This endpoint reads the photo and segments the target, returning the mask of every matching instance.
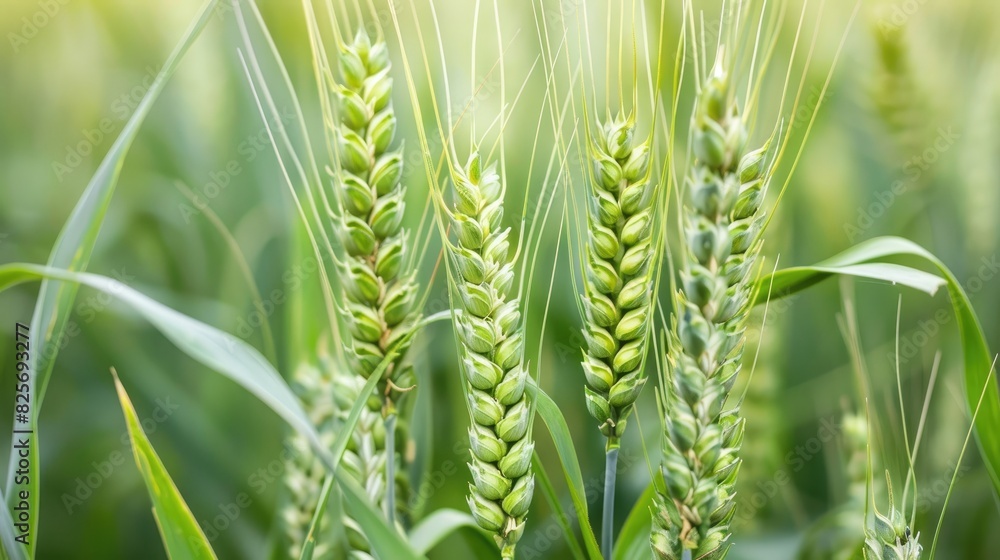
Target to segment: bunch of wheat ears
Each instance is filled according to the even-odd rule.
[[[722,559],[729,549],[745,421],[730,393],[741,372],[765,223],[762,205],[775,165],[774,136],[752,147],[750,118],[757,98],[738,100],[734,57],[720,43],[710,70],[698,80],[689,136],[690,156],[683,164],[681,226],[675,244],[681,248],[671,301],[673,313],[658,362],[663,364],[657,391],[662,423],[662,451],[650,537],[650,549],[658,559]],[[334,144],[330,193],[335,207],[330,215],[344,256],[338,263],[339,303],[345,325],[345,360],[329,356],[297,371],[295,383],[319,432],[331,441],[367,380],[378,371],[378,389],[354,427],[343,463],[345,471],[363,487],[393,525],[405,525],[407,481],[406,429],[415,377],[404,356],[420,319],[414,270],[404,269],[411,243],[402,226],[406,189],[401,183],[403,157],[396,129],[390,61],[386,43],[361,32],[339,45],[337,71],[326,86],[336,116],[327,123]],[[469,415],[470,476],[468,507],[477,524],[492,535],[503,559],[514,559],[534,493],[532,419],[534,414],[528,368],[523,357],[524,335],[510,229],[503,226],[505,184],[500,171],[474,149],[465,165],[451,165],[451,203],[439,206],[464,391]],[[606,119],[587,134],[586,184],[586,238],[581,299],[584,341],[582,350],[583,398],[606,442],[607,460],[603,554],[611,555],[611,515],[617,455],[631,413],[646,382],[644,367],[653,324],[655,287],[666,244],[666,201],[652,162],[671,158],[657,151],[635,111]],[[284,515],[293,557],[309,529],[324,472],[305,441],[294,438],[289,445],[297,451],[286,476],[289,499]],[[900,512],[891,507],[887,516],[876,513],[864,533],[865,555],[871,559],[918,559],[921,550]],[[351,558],[370,558],[371,547],[355,522],[344,518]],[[320,542],[315,556],[334,554]]]

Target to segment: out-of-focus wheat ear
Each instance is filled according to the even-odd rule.
[[[882,514],[876,507],[866,521],[864,553],[866,560],[920,560],[922,552],[922,547],[919,543],[919,532],[913,533],[907,522],[905,514],[896,508],[893,499],[892,485],[887,472],[886,476],[889,498],[889,508],[886,514]]]

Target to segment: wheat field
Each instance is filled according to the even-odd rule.
[[[995,376],[1000,300],[1000,39],[1000,7],[988,0],[673,0],[178,0],[8,0],[0,13],[0,335],[0,432],[7,434],[0,523],[1,558],[594,559],[988,560],[1000,546],[1000,385]]]

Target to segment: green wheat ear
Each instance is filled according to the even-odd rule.
[[[731,522],[735,513],[735,484],[740,465],[738,453],[745,433],[737,402],[731,409],[723,409],[741,366],[756,260],[761,244],[763,213],[759,212],[764,185],[770,173],[765,163],[769,142],[759,149],[746,154],[747,128],[731,90],[730,78],[720,49],[713,72],[702,85],[696,101],[693,137],[695,159],[688,181],[689,201],[683,212],[686,250],[667,357],[667,388],[662,398],[665,411],[662,472],[667,487],[659,490],[651,544],[658,559],[679,560],[687,549],[698,559],[720,559],[727,556]]]
[[[473,153],[464,169],[457,170],[454,177],[455,199],[451,216],[458,240],[457,245],[449,245],[449,253],[458,273],[452,277],[454,290],[459,296],[456,324],[459,337],[472,425],[469,432],[472,461],[469,465],[472,475],[468,505],[478,525],[493,535],[504,559],[513,559],[516,544],[522,535],[534,488],[531,463],[534,447],[530,433],[532,410],[525,391],[528,373],[522,364],[523,334],[518,297],[510,295],[514,279],[513,265],[508,237],[511,229],[501,229],[503,210],[503,189],[494,165],[483,169],[479,153]]]
[[[894,507],[891,483],[889,483],[889,510],[885,516],[876,509],[866,522],[864,555],[866,560],[919,560],[922,553],[922,547],[919,543],[919,533],[914,534],[908,525],[904,514]]]
[[[329,95],[337,102],[336,118],[330,121],[338,163],[332,186],[337,209],[333,216],[346,254],[338,263],[338,276],[342,290],[340,298],[349,328],[348,364],[334,364],[327,360],[322,367],[303,370],[296,380],[299,393],[319,430],[332,442],[368,379],[391,351],[397,351],[353,430],[340,466],[364,488],[372,503],[387,510],[389,520],[404,512],[409,487],[405,469],[395,468],[398,461],[406,462],[406,434],[413,398],[406,395],[415,382],[412,369],[405,365],[405,351],[420,314],[413,305],[417,288],[411,272],[403,269],[409,240],[403,224],[405,188],[400,182],[403,161],[401,148],[393,148],[397,122],[391,101],[392,87],[388,54],[385,42],[373,42],[361,31],[350,44],[342,45],[339,54],[339,84],[330,84]],[[295,435],[290,444],[299,452],[285,475],[291,501],[283,513],[293,556],[297,557],[309,525],[322,482],[323,471],[304,440]],[[371,545],[354,520],[343,518],[351,557],[366,558]]]
[[[585,393],[588,411],[598,420],[600,432],[606,436],[608,450],[617,448],[625,429],[627,419],[646,380],[642,373],[651,305],[653,247],[651,243],[653,224],[659,217],[655,211],[656,189],[649,179],[649,139],[637,144],[634,140],[635,123],[631,117],[626,120],[619,117],[602,126],[591,147],[590,158],[593,165],[588,213],[589,240],[583,306],[585,314],[583,367],[586,379]]]
[[[409,271],[402,270],[408,237],[402,226],[405,207],[405,187],[400,183],[403,161],[401,148],[391,148],[396,132],[396,117],[391,103],[392,83],[387,49],[384,42],[372,43],[362,31],[350,45],[344,45],[338,58],[342,83],[335,90],[339,108],[336,130],[339,169],[334,186],[342,211],[339,216],[343,245],[348,255],[340,271],[349,318],[354,372],[365,378],[370,376],[393,347],[408,340],[417,320],[414,304],[417,288]],[[393,414],[405,348],[401,348],[379,384],[383,399],[383,416]]]

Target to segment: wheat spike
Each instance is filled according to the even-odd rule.
[[[664,401],[665,410],[664,459],[661,467],[667,487],[658,493],[651,544],[659,559],[679,560],[688,549],[695,559],[722,559],[728,551],[729,527],[735,511],[735,483],[740,464],[738,453],[744,436],[744,423],[737,408],[723,409],[740,368],[756,262],[764,213],[759,212],[764,184],[769,174],[765,167],[768,145],[746,154],[747,128],[733,95],[721,48],[714,68],[702,87],[696,101],[693,136],[695,160],[687,183],[691,198],[684,212],[686,252],[667,359],[668,383]]]
[[[922,553],[922,547],[919,543],[919,533],[914,534],[908,525],[904,514],[896,508],[893,502],[892,488],[889,484],[889,512],[884,516],[876,509],[866,522],[864,554],[866,560],[919,560]]]
[[[516,542],[522,535],[534,488],[531,460],[534,447],[529,431],[532,410],[526,394],[527,370],[522,366],[523,338],[518,297],[510,296],[514,275],[508,238],[510,230],[501,228],[503,206],[501,181],[493,165],[484,169],[479,153],[473,153],[466,167],[455,173],[454,183],[456,195],[451,217],[459,243],[448,248],[458,274],[453,278],[460,305],[456,318],[472,423],[469,434],[472,459],[470,465],[473,481],[468,502],[472,515],[483,529],[492,533],[504,559],[513,559]]]
[[[593,170],[588,213],[589,238],[584,301],[585,317],[583,366],[586,379],[585,393],[588,411],[598,420],[600,432],[607,438],[608,450],[617,448],[628,418],[646,380],[642,372],[650,314],[652,281],[651,276],[653,222],[658,218],[655,208],[656,190],[649,180],[649,139],[637,144],[633,140],[635,125],[633,119],[616,118],[601,126],[590,152]]]

